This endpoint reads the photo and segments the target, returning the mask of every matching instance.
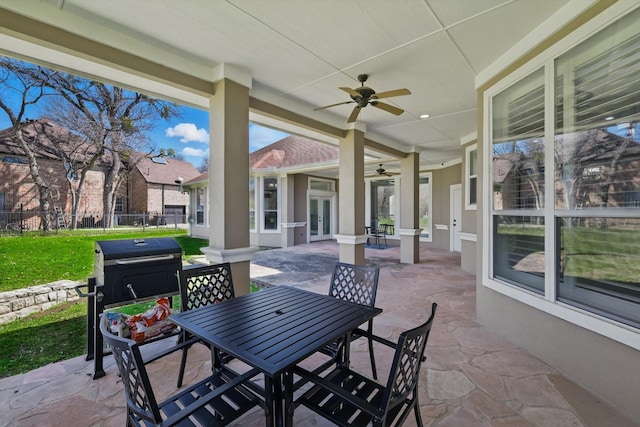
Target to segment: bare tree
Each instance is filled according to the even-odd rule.
[[[25,73],[22,62],[4,57],[0,57],[0,108],[7,116],[11,124],[10,132],[12,139],[19,144],[28,160],[30,173],[38,190],[40,210],[42,214],[42,230],[50,230],[52,225],[52,197],[50,184],[45,181],[41,175],[36,154],[31,145],[24,137],[22,130],[27,121],[27,109],[43,101],[51,92],[47,90],[48,84],[48,78],[34,80],[29,73]]]
[[[200,166],[198,167],[198,171],[203,174],[209,171],[209,158],[210,157],[206,156],[202,158],[202,162]]]
[[[146,135],[153,128],[155,119],[167,119],[178,116],[177,105],[141,94],[69,74],[40,68],[40,79],[65,100],[69,107],[65,108],[55,103],[49,104],[48,113],[52,118],[72,129],[93,145],[105,174],[103,197],[104,227],[111,227],[114,214],[116,194],[121,184],[135,162],[134,153],[144,151],[151,153],[153,149]],[[97,160],[92,164],[88,162],[87,167],[93,167]]]

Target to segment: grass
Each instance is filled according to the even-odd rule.
[[[11,275],[10,279],[0,278],[0,291],[22,288],[36,284],[48,283],[64,278],[71,280],[84,280],[93,274],[93,249],[96,240],[144,238],[168,236],[174,237],[183,249],[185,258],[196,255],[201,255],[200,248],[208,245],[208,240],[189,237],[184,234],[175,236],[175,232],[157,232],[153,231],[134,235],[128,233],[123,235],[95,236],[59,237],[53,236],[0,238],[0,276]],[[47,364],[80,356],[86,353],[87,304],[85,300],[79,300],[58,305],[51,309],[0,326],[0,378],[27,372]],[[156,303],[151,301],[116,308],[117,310],[129,314],[144,312]],[[179,307],[179,296],[173,299],[174,308]],[[251,284],[251,293],[260,289],[256,285]],[[39,265],[46,262],[47,266]]]
[[[67,302],[59,305],[45,312],[33,314],[24,319],[6,324],[0,326],[0,340],[2,344],[0,348],[0,378],[25,372],[47,364],[83,354],[86,347],[86,304],[78,302]]]
[[[93,274],[93,251],[96,240],[162,237],[174,237],[182,247],[186,257],[201,254],[198,248],[209,245],[207,240],[191,238],[186,235],[186,231],[160,230],[135,234],[89,235],[69,236],[29,236],[0,238],[0,291],[5,291],[52,282],[60,279],[77,280],[85,280]],[[53,308],[0,326],[0,378],[26,372],[53,362],[67,359],[85,354],[86,348],[86,300],[62,303]],[[145,311],[152,303],[144,303],[128,306],[124,310],[134,313]]]
[[[198,247],[207,246],[207,240],[189,238],[186,234],[186,230],[161,230],[134,234],[128,233],[124,234],[64,236],[29,236],[0,238],[0,292],[28,287],[65,279],[74,281],[85,280],[93,274],[93,253],[96,240],[103,240],[145,238],[169,236],[174,237],[183,248],[186,256],[200,254]]]

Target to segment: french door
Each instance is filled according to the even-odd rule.
[[[311,196],[310,199],[309,220],[310,234],[310,241],[328,240],[332,238],[332,226],[331,222],[332,202],[332,197]]]

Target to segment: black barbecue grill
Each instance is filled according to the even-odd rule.
[[[87,360],[94,360],[94,379],[104,376],[103,363],[104,350],[102,337],[99,332],[100,315],[108,308],[179,294],[179,272],[182,268],[182,249],[173,238],[153,238],[143,239],[97,241],[95,245],[94,262],[94,277],[90,278],[87,285],[76,287],[76,291],[82,296],[87,298],[88,307],[87,322]],[[86,294],[80,290],[84,287],[88,288]]]

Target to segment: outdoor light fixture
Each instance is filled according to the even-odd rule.
[[[182,176],[178,176],[174,182],[179,186],[179,192],[182,193],[188,193],[188,191],[184,191],[183,185],[184,179]]]

